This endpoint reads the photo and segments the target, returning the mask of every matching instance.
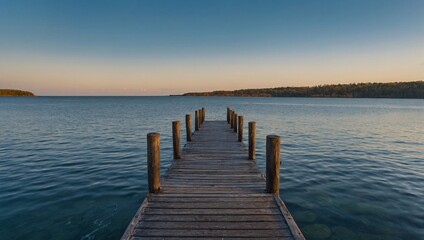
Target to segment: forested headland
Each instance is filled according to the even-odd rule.
[[[0,96],[9,96],[7,97],[14,96],[35,96],[35,94],[31,93],[33,92],[19,90],[9,89],[0,89]]]
[[[415,98],[424,99],[424,81],[414,81],[412,82],[375,83],[362,83],[344,84],[322,85],[311,87],[284,87],[255,89],[245,89],[230,91],[196,92],[184,93],[182,96],[226,96],[249,97],[327,97],[350,98]]]

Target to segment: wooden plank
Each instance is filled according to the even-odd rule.
[[[276,214],[271,215],[267,214],[249,215],[251,214],[245,215],[232,215],[214,214],[216,215],[199,214],[195,215],[191,214],[171,215],[161,215],[147,214],[142,216],[141,221],[145,222],[148,221],[152,221],[159,222],[157,221],[180,222],[187,222],[185,221],[191,222],[195,221],[200,222],[259,222],[257,221],[264,222],[276,222],[274,221],[284,222],[284,219],[282,215]]]
[[[171,197],[164,195],[166,196],[151,196],[148,198],[149,202],[162,202],[179,203],[186,202],[190,203],[211,202],[233,202],[237,203],[252,202],[259,202],[261,203],[266,202],[270,202],[274,201],[271,198],[267,197],[249,197],[245,198],[217,197],[181,197],[183,196],[177,197]]]
[[[232,175],[233,172],[234,174],[234,170],[228,169],[217,170],[199,169],[172,169],[173,172],[182,173],[186,173],[188,172],[198,174],[211,174],[211,175],[215,173],[222,174],[228,174]],[[254,170],[249,170],[251,171],[239,171],[239,173],[250,174],[254,174],[258,172]]]
[[[186,229],[182,230],[178,229],[135,229],[133,235],[137,237],[201,237],[206,236],[213,237],[211,236],[220,237],[255,237],[259,238],[264,237],[285,237],[291,236],[290,230],[281,229],[277,230],[271,229],[273,230],[238,230],[218,229],[220,230],[212,229],[203,229],[199,230],[193,229]]]
[[[190,179],[220,179],[224,178],[229,179],[259,179],[259,181],[265,180],[264,179],[263,175],[256,173],[250,174],[242,173],[229,175],[227,174],[223,175],[219,174],[210,175],[196,174],[191,174],[189,175],[181,173],[180,174],[176,173],[171,174],[173,175],[168,175],[166,179],[163,179],[164,182],[169,181],[173,179],[183,178]]]
[[[175,176],[168,178],[167,179],[163,181],[163,183],[181,181],[189,182],[190,181],[207,182],[224,181],[222,182],[234,181],[234,183],[241,182],[252,182],[254,183],[263,181],[263,178],[258,176],[244,177],[224,176],[217,177],[217,176],[213,177],[199,176],[198,177],[186,176],[180,175],[182,176]]]
[[[236,187],[237,188],[252,188],[263,189],[263,187],[261,184],[253,183],[242,183],[232,184],[227,182],[221,183],[217,182],[213,183],[200,183],[192,182],[189,186],[188,183],[174,182],[175,183],[171,183],[163,184],[163,189],[168,188],[193,188],[197,189],[194,191],[199,192],[198,188],[205,188],[216,187],[213,189],[216,190],[215,188],[222,188],[218,190],[222,190],[223,187],[224,188],[230,187],[232,188]]]
[[[200,238],[196,237],[132,237],[131,240],[197,240]],[[223,238],[224,237],[203,237],[200,239],[205,240],[224,240],[222,239],[229,240],[246,240],[253,239],[255,240],[259,238],[251,237],[242,237],[244,238],[230,237],[232,238],[227,237]],[[279,239],[288,240],[294,240],[294,238],[290,237],[262,237],[259,239],[264,240],[281,240]]]
[[[305,239],[300,229],[297,225],[292,216],[288,210],[286,206],[279,196],[274,196],[274,198],[281,212],[284,217],[289,228],[291,233],[292,233],[294,239],[298,239],[302,240]]]
[[[260,174],[256,172],[237,172],[225,171],[215,171],[215,176],[223,175],[230,176],[249,175],[254,175],[258,176]],[[186,173],[188,172],[186,171],[180,171],[176,170],[172,172],[172,175],[177,175],[193,176],[197,176],[199,175],[207,177],[208,176],[214,176],[214,174],[209,175],[205,175],[204,172],[199,172],[194,171],[190,172],[190,175]],[[213,171],[208,171],[211,172]],[[170,174],[169,172],[168,175]]]
[[[220,194],[224,194],[229,192],[232,193],[254,193],[265,192],[265,189],[253,189],[249,188],[243,189],[232,189],[229,191],[225,189],[201,189],[197,187],[198,188],[194,187],[190,188],[166,188],[162,189],[163,193],[187,193],[206,194],[211,193]]]
[[[144,214],[165,215],[183,215],[187,214],[200,215],[247,215],[245,214],[254,215],[281,215],[281,213],[274,208],[250,209],[193,209],[189,208],[173,209],[159,209],[146,207]]]
[[[232,184],[227,186],[204,186],[200,189],[199,190],[198,186],[194,186],[190,184],[180,184],[182,185],[166,183],[162,185],[163,192],[178,191],[184,192],[185,191],[210,192],[217,191],[236,192],[240,192],[246,191],[243,193],[253,193],[257,192],[259,193],[264,191],[265,187],[259,184],[251,185],[247,186],[237,185]]]
[[[227,187],[236,186],[245,186],[243,187],[249,186],[262,187],[262,184],[258,183],[258,180],[253,180],[255,181],[244,179],[239,180],[237,179],[210,179],[206,180],[192,179],[175,179],[172,181],[168,181],[163,184],[164,186],[168,185],[181,185],[187,182],[188,181],[190,181],[190,186],[200,186],[198,185],[207,186],[229,186]],[[229,181],[233,182],[233,184],[229,183]]]
[[[197,164],[189,164],[185,165],[177,164],[173,166],[172,165],[171,171],[179,169],[189,169],[210,170],[229,170],[233,169],[233,173],[241,173],[245,171],[252,171],[257,174],[261,172],[257,169],[252,169],[252,166],[251,166],[247,164],[241,164],[239,167],[237,164],[225,163],[211,163],[209,164],[203,164],[205,165]],[[235,168],[237,168],[237,171],[234,171]]]
[[[226,166],[213,165],[193,166],[187,165],[189,166],[174,166],[170,169],[173,171],[184,170],[203,171],[215,171],[219,172],[223,171],[227,172],[228,171],[233,172],[235,171],[230,169],[236,167],[234,166],[230,166],[226,167]],[[251,173],[251,172],[255,173],[258,171],[254,170],[252,171],[251,167],[247,166],[239,166],[241,167],[237,167],[239,172],[247,172]]]
[[[244,166],[246,167],[253,168],[255,167],[254,163],[246,162],[227,161],[223,160],[219,161],[220,160],[212,160],[208,159],[210,160],[204,160],[208,162],[205,163],[203,162],[187,160],[181,163],[176,163],[175,166],[193,166],[197,167],[206,166],[219,166],[223,168],[230,166],[240,167]]]
[[[277,207],[274,201],[270,201],[264,202],[265,201],[257,202],[216,202],[212,201],[208,202],[191,202],[185,203],[177,202],[168,202],[150,201],[147,206],[148,208],[169,209],[180,209],[184,208],[197,209],[254,209],[273,208],[277,208]]]
[[[214,182],[208,183],[200,183],[192,182],[189,184],[185,184],[182,182],[175,182],[171,183],[163,184],[163,188],[166,190],[165,188],[196,188],[196,192],[203,191],[198,189],[199,187],[202,188],[207,188],[212,190],[213,191],[231,191],[233,188],[236,191],[240,190],[240,188],[253,188],[257,189],[261,191],[264,189],[262,185],[263,184],[255,183],[241,183],[233,184],[226,182],[228,183],[220,183],[216,182],[215,184]]]
[[[173,222],[169,221],[159,222],[145,221],[141,221],[137,226],[137,228],[142,229],[192,229],[196,230],[205,229],[220,229],[243,230],[247,230],[260,229],[264,230],[275,229],[287,229],[287,225],[284,225],[281,221],[267,222],[223,222],[225,221],[220,222],[214,221],[209,222],[205,221],[199,222],[200,221],[184,222]]]
[[[210,176],[194,175],[190,175],[180,174],[178,175],[174,174],[173,176],[166,179],[162,181],[163,183],[176,181],[179,180],[186,181],[188,182],[192,180],[205,181],[211,181],[218,180],[229,181],[233,180],[246,181],[262,182],[264,178],[260,176],[254,174],[248,175],[236,175],[238,176],[230,175],[220,175]]]
[[[200,177],[205,179],[212,178],[232,177],[235,178],[246,178],[248,179],[254,177],[263,178],[263,175],[256,173],[251,174],[239,173],[235,173],[231,175],[224,175],[216,174],[212,175],[194,174],[189,175],[173,173],[172,175],[168,175],[166,179],[164,179],[165,181],[169,179],[178,178],[182,178],[180,177],[187,178],[198,178]]]
[[[257,170],[254,165],[253,163],[250,163],[246,161],[242,160],[238,162],[234,161],[216,160],[209,159],[203,161],[208,161],[203,163],[198,161],[185,161],[181,163],[177,163],[173,165],[178,166],[193,166],[197,167],[208,166],[213,166],[220,167],[224,169],[229,166],[242,167],[247,167],[252,169],[253,170]]]
[[[239,194],[239,193],[236,194],[229,192],[225,193],[218,193],[220,194],[214,193],[205,193],[199,196],[199,194],[189,193],[160,193],[156,195],[158,196],[177,197],[216,197],[235,198],[239,198],[258,197],[270,197],[270,195],[264,192],[265,193],[243,193]]]

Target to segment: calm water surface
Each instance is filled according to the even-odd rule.
[[[232,106],[249,121],[257,121],[258,152],[258,163],[264,171],[265,136],[272,133],[282,135],[281,195],[308,239],[424,239],[424,100],[372,99],[247,98],[139,97],[39,97],[35,98],[0,98],[0,239],[119,239],[147,193],[146,168],[146,133],[153,131],[161,132],[162,146],[162,169],[166,170],[172,159],[171,121],[176,120],[184,121],[184,115],[204,106],[207,110],[207,118],[225,120],[227,104]]]

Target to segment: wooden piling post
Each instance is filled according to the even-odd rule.
[[[204,124],[203,123],[203,108],[201,108],[199,109],[200,113],[199,111],[200,117],[199,115],[200,119],[200,125]]]
[[[238,116],[238,141],[241,142],[243,141],[243,125],[244,117],[242,116]]]
[[[229,123],[231,128],[233,128],[233,117],[234,111],[232,110],[230,110],[230,116],[229,114],[230,119],[229,117],[230,122],[231,123]]]
[[[172,121],[172,126],[173,144],[173,151],[174,159],[181,159],[181,154],[180,137],[180,122],[178,121],[174,121],[173,123]]]
[[[199,131],[199,111],[196,110],[195,113],[195,131]]]
[[[201,108],[201,122],[203,125],[204,121],[204,108]]]
[[[229,125],[230,121],[230,115],[229,117],[230,113],[230,109],[231,108],[227,107],[227,122]]]
[[[255,160],[256,158],[256,122],[249,122],[248,127],[249,125],[249,134],[248,132],[249,138],[249,150],[248,148],[249,155],[249,159],[251,160]]]
[[[280,137],[276,135],[268,135],[266,138],[266,186],[267,192],[271,193],[275,195],[279,195],[280,175]]]
[[[234,128],[234,132],[237,133],[237,128],[238,120],[238,116],[235,112],[234,117],[234,123],[233,124]]]
[[[190,114],[186,114],[186,140],[188,141],[192,141],[192,119]]]
[[[147,152],[148,174],[148,181],[149,193],[158,193],[160,189],[160,134],[158,133],[149,133],[147,136]]]

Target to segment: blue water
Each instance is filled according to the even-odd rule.
[[[264,171],[265,137],[268,133],[282,135],[282,146],[281,195],[308,239],[424,239],[424,100],[376,99],[253,98],[161,97],[38,97],[34,98],[0,98],[0,239],[119,239],[146,195],[146,133],[154,131],[161,132],[162,169],[166,170],[172,159],[171,121],[177,120],[184,121],[184,115],[202,107],[207,108],[207,119],[225,120],[226,106],[231,106],[248,121],[257,121],[257,162]]]

